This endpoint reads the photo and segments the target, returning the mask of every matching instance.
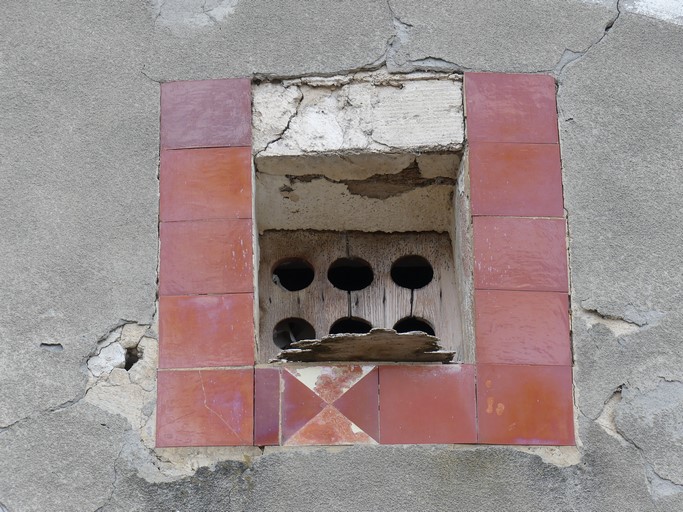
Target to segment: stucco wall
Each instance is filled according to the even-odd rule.
[[[13,512],[36,510],[490,510],[674,511],[683,509],[683,250],[683,215],[679,206],[683,185],[683,8],[675,1],[623,1],[529,0],[522,2],[477,1],[264,1],[260,0],[70,1],[5,2],[0,20],[0,305],[0,503]],[[218,450],[211,453],[171,452],[153,454],[141,441],[153,410],[153,392],[145,388],[144,375],[125,384],[135,387],[104,402],[88,377],[86,362],[100,341],[125,322],[152,325],[147,337],[153,340],[157,268],[159,81],[247,76],[285,77],[336,74],[384,66],[393,72],[427,69],[448,71],[549,72],[557,75],[565,199],[569,225],[578,448],[553,450],[494,447],[363,447],[328,449]]]

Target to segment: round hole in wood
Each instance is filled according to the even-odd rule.
[[[338,259],[331,264],[328,273],[328,279],[336,288],[347,291],[356,291],[364,289],[371,284],[374,278],[374,274],[370,264],[361,258],[353,257],[351,258],[342,258]]]
[[[412,255],[402,257],[395,261],[391,268],[390,274],[393,281],[398,285],[405,288],[414,289],[418,289],[427,285],[432,281],[434,274],[432,266],[427,259],[421,256]]]
[[[364,334],[370,332],[372,325],[368,322],[362,319],[354,317],[344,317],[334,322],[330,328],[329,334]]]
[[[425,320],[415,317],[407,317],[400,320],[394,325],[393,329],[399,333],[414,332],[422,332],[434,336],[435,332],[432,326]]]
[[[312,339],[316,338],[315,330],[312,325],[305,320],[300,318],[288,318],[280,321],[275,325],[273,333],[273,342],[279,349],[284,349],[290,346],[292,342],[296,341]]]
[[[305,289],[313,282],[315,274],[313,267],[309,262],[301,258],[288,258],[277,263],[273,271],[273,281],[289,291],[297,291]]]

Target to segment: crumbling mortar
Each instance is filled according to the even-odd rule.
[[[422,71],[445,72],[462,74],[465,72],[471,71],[472,69],[442,58],[429,56],[419,59],[407,61],[411,64],[413,69]]]
[[[357,195],[364,197],[383,200],[400,195],[416,188],[421,188],[436,185],[444,185],[455,186],[456,179],[445,177],[425,178],[406,175],[415,169],[419,170],[416,159],[414,159],[412,164],[399,173],[393,174],[378,174],[362,180],[354,180],[350,179],[340,180],[333,179],[324,175],[316,174],[299,176],[295,175],[285,175],[291,186],[300,183],[309,183],[317,179],[321,179],[334,184],[342,184],[346,186],[350,194]],[[396,184],[400,183],[405,186],[405,190],[401,190],[395,193],[385,193],[381,195],[365,192],[361,192],[363,185],[368,185],[384,183],[389,184]],[[280,188],[281,192],[291,192],[294,190],[290,187]]]

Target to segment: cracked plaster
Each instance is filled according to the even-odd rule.
[[[229,15],[206,26],[193,25],[191,12],[181,32],[155,20],[158,6],[125,0],[112,3],[41,2],[29,6],[8,3],[0,23],[0,174],[3,178],[2,224],[0,308],[0,461],[0,502],[10,510],[208,510],[219,505],[224,510],[321,509],[390,510],[459,507],[468,510],[670,511],[683,509],[679,466],[663,448],[678,434],[666,424],[672,413],[657,404],[678,404],[678,385],[659,382],[681,380],[681,248],[680,212],[674,208],[683,187],[680,177],[681,127],[680,52],[683,36],[674,11],[647,13],[643,6],[679,7],[676,3],[622,0],[617,20],[616,2],[538,1],[519,4],[467,2],[453,3],[375,2],[240,2]],[[232,452],[161,451],[153,455],[129,421],[90,403],[101,390],[82,400],[88,385],[86,362],[103,336],[130,319],[150,324],[154,310],[157,211],[158,81],[251,75],[274,77],[341,74],[385,65],[391,70],[416,68],[515,71],[557,70],[560,82],[559,105],[574,303],[575,380],[580,430],[579,456],[562,463],[511,448],[443,449],[429,447],[360,449]],[[637,441],[648,431],[647,417],[657,420],[656,435],[636,446],[605,431],[602,421]],[[127,384],[117,368],[99,388]],[[613,331],[604,319],[628,323],[629,333]],[[637,314],[657,313],[658,322],[630,315],[629,304]],[[611,398],[619,388],[625,397],[619,402]],[[595,312],[581,313],[583,300]]]
[[[276,83],[264,82],[253,86],[254,151],[256,170],[256,216],[260,233],[269,229],[357,230],[366,231],[448,231],[453,224],[452,193],[464,137],[461,78],[444,74],[424,73],[393,75],[383,71],[372,73],[357,73],[352,76],[313,77]],[[400,180],[411,186],[400,186]]]

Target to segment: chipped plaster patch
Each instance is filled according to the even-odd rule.
[[[524,446],[522,447],[514,447],[519,451],[540,457],[544,463],[563,468],[578,465],[581,461],[581,453],[578,447],[574,446]]]
[[[122,453],[131,465],[137,470],[138,476],[150,482],[167,482],[193,475],[200,467],[214,468],[221,461],[231,460],[243,462],[262,453],[258,447],[155,448],[156,398],[156,372],[158,364],[158,343],[148,325],[130,323],[114,329],[109,335],[98,343],[98,352],[88,361],[89,375],[85,401],[108,412],[125,418],[131,427],[126,436]],[[122,367],[126,359],[115,361],[121,366],[93,366],[93,360],[101,360],[102,352],[108,349],[125,354],[126,349],[136,349],[140,358],[127,370]],[[97,368],[97,374],[91,369]]]
[[[156,22],[175,29],[184,27],[197,28],[206,27],[220,23],[233,13],[239,1],[240,0],[155,0],[154,10],[156,15]]]
[[[625,321],[621,319],[611,318],[601,315],[595,311],[586,309],[582,309],[574,313],[575,317],[579,317],[585,324],[588,329],[596,325],[603,325],[611,331],[615,337],[627,336],[635,333],[641,330],[639,326]]]
[[[629,12],[659,19],[668,22],[680,25],[683,25],[683,3],[679,0],[622,0],[621,7]]]
[[[577,318],[581,318],[589,329],[595,325],[600,324],[605,326],[617,337],[627,336],[635,333],[639,331],[651,328],[659,324],[662,319],[666,316],[666,313],[658,310],[642,310],[637,308],[631,304],[627,304],[624,308],[607,307],[605,308],[596,306],[591,300],[581,300],[579,306],[575,308],[573,315]]]

